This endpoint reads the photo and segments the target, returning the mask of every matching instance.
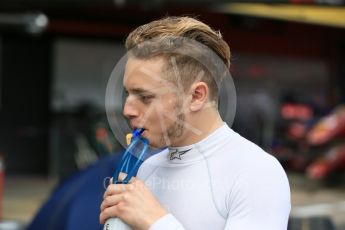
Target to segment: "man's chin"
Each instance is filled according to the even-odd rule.
[[[165,140],[163,137],[163,134],[162,136],[157,138],[158,135],[151,135],[153,134],[146,131],[148,130],[145,130],[142,135],[142,137],[146,138],[149,141],[150,147],[158,149],[162,149],[171,146],[175,140],[174,140],[170,138],[166,141]]]
[[[158,149],[162,149],[167,147],[167,144],[161,142],[149,137],[143,137],[146,138],[149,142],[149,144],[151,148]]]

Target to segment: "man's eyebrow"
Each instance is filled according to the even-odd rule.
[[[143,88],[134,88],[130,89],[127,89],[125,90],[134,94],[143,94],[150,93],[152,94],[153,92]]]

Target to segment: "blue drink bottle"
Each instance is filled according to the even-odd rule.
[[[137,171],[143,160],[146,154],[149,147],[149,143],[148,140],[140,136],[143,133],[144,129],[137,129],[133,132],[132,137],[127,137],[127,145],[130,139],[130,143],[123,156],[120,163],[117,167],[113,175],[113,183],[116,184],[122,183],[123,184],[127,184]],[[119,218],[110,218],[105,222],[103,230],[131,230],[131,228]],[[131,159],[133,159],[134,152],[140,152],[134,164],[131,165]],[[123,181],[118,181],[119,175],[122,172],[128,174]]]

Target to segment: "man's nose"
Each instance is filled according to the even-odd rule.
[[[138,107],[136,106],[134,101],[128,98],[127,99],[124,106],[123,113],[123,114],[126,118],[131,119],[138,117],[139,114]]]

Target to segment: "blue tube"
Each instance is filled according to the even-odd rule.
[[[134,130],[130,145],[128,147],[122,157],[120,163],[117,167],[113,175],[113,183],[116,184],[120,183],[127,184],[134,175],[136,171],[139,167],[145,156],[149,148],[149,144],[148,140],[140,136],[144,131],[144,129],[140,128],[142,129],[138,129]],[[139,141],[143,142],[144,147],[143,148],[136,161],[133,167],[130,169],[131,153],[135,148],[138,145]],[[122,182],[118,180],[118,179],[120,172],[128,173],[126,177]]]
[[[139,156],[135,164],[131,170],[132,171],[129,171],[126,177],[123,182],[123,183],[127,184],[134,175],[137,169],[139,168],[140,164],[143,160],[145,156],[149,146],[148,144],[144,142],[144,147]]]

